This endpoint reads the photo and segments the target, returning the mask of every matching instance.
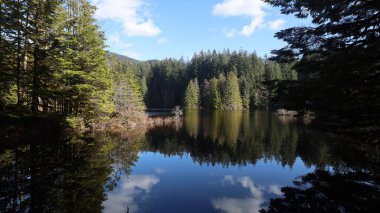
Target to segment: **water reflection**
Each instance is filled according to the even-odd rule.
[[[226,212],[230,213],[237,212],[245,213],[254,212],[258,212],[263,207],[264,199],[264,195],[263,188],[258,185],[255,185],[250,177],[244,176],[246,177],[241,177],[236,180],[237,184],[240,184],[242,188],[248,189],[250,193],[249,197],[243,198],[227,198],[223,197],[223,198],[212,199],[211,202],[214,208]],[[235,185],[235,179],[231,176],[225,176],[225,181],[227,177],[227,179],[231,185]]]
[[[318,170],[298,178],[294,183],[294,187],[284,187],[282,190],[285,196],[281,198],[272,199],[268,208],[261,211],[262,213],[269,212],[314,212],[318,209],[318,212],[377,212],[380,207],[380,179],[378,171],[367,172],[361,171],[353,171],[342,173],[339,172],[334,174],[327,171]]]
[[[365,155],[369,158],[377,156],[377,151],[369,148],[371,146],[363,145],[358,145],[347,139],[326,134],[316,131],[312,131],[301,127],[293,120],[288,120],[267,112],[225,112],[217,111],[200,113],[196,111],[191,111],[186,115],[192,117],[184,119],[184,129],[177,130],[165,127],[153,129],[147,132],[147,139],[143,146],[143,150],[163,153],[169,156],[182,155],[186,153],[190,153],[194,161],[200,164],[221,164],[225,166],[255,164],[259,159],[274,160],[284,166],[293,166],[297,157],[301,157],[302,160],[308,167],[315,166],[319,168],[325,168],[332,166],[335,168],[344,167],[346,163],[361,164],[369,161],[362,162],[361,156]],[[349,153],[357,153],[356,156]],[[344,151],[340,148],[344,146]]]
[[[307,129],[299,125],[294,120],[282,118],[267,112],[231,112],[215,111],[209,112],[187,111],[183,120],[183,125],[161,127],[122,134],[104,134],[78,135],[69,133],[35,129],[11,127],[0,128],[0,212],[128,212],[208,212],[256,212],[260,210],[267,212],[307,212],[315,209],[354,212],[358,210],[370,212],[376,210],[380,202],[379,184],[379,150],[377,146],[366,145],[347,139]]]
[[[160,180],[157,176],[153,175],[131,175],[129,176],[124,176],[121,181],[121,187],[114,190],[108,194],[108,198],[103,204],[104,208],[104,212],[117,213],[133,212],[137,212],[141,211],[139,204],[139,200],[145,200],[154,185],[158,184]]]
[[[40,129],[30,126],[26,129],[10,126],[4,128],[0,138],[0,212],[99,212],[103,209],[102,202],[107,199],[106,192],[115,188],[120,178],[121,171],[130,173],[132,164],[137,160],[137,149],[135,152],[132,144],[124,143],[123,148],[117,144],[117,140],[109,135],[97,135],[85,136],[59,131],[53,134],[48,133],[49,129],[42,134]],[[121,150],[128,150],[127,154]]]

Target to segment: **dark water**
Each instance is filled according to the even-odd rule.
[[[0,161],[0,212],[181,212],[256,212],[260,211],[287,212],[375,212],[380,208],[379,147],[372,145],[364,145],[360,142],[305,128],[296,121],[266,112],[206,112],[190,111],[185,114],[184,120],[173,125],[147,130],[138,130],[123,134],[105,134],[77,135],[70,133],[53,133],[49,131],[38,133],[34,130],[20,129],[10,126],[1,128]]]

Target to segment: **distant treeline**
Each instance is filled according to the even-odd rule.
[[[186,106],[185,93],[190,81],[197,79],[199,90],[199,102],[197,106],[205,108],[212,108],[216,109],[224,107],[210,103],[207,96],[206,88],[210,84],[215,83],[215,79],[219,79],[218,88],[222,98],[225,90],[223,85],[219,83],[233,73],[237,78],[237,85],[242,101],[241,105],[245,108],[266,107],[277,103],[272,102],[276,98],[278,83],[284,81],[294,81],[298,79],[296,71],[292,67],[293,63],[285,63],[281,64],[264,58],[259,57],[254,53],[249,53],[243,50],[237,51],[231,51],[227,49],[221,52],[215,50],[197,53],[188,61],[181,59],[167,59],[160,61],[149,61],[143,62],[129,61],[130,68],[138,77],[140,84],[141,90],[144,96],[147,107],[152,108],[170,108],[176,105]]]

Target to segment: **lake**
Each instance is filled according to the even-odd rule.
[[[169,126],[135,130],[127,133],[97,133],[81,135],[71,132],[41,132],[10,126],[3,127],[0,131],[0,212],[177,212],[257,212],[261,210],[270,212],[374,212],[379,209],[380,201],[379,154],[379,146],[363,144],[359,141],[307,128],[297,120],[264,111],[225,112],[221,111],[193,111],[185,112],[183,120]]]

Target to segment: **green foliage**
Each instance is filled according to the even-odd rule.
[[[284,79],[283,78],[283,76],[281,72],[281,68],[279,64],[275,62],[271,61],[268,61],[265,66],[265,77],[267,81],[280,80]]]
[[[86,124],[100,118],[106,118],[115,110],[111,101],[112,89],[112,80],[105,51],[104,36],[95,23],[94,14],[96,8],[86,0],[55,0],[45,1],[41,0],[21,1],[3,0],[0,6],[1,21],[0,30],[1,37],[0,46],[2,56],[0,60],[0,95],[0,109],[5,110],[16,104],[20,112],[49,113],[56,113],[67,116],[85,118]]]
[[[222,103],[222,109],[233,110],[237,110],[242,109],[242,101],[239,89],[239,84],[238,79],[235,73],[231,72],[227,74],[227,78],[225,83],[224,84],[223,88]]]
[[[144,94],[145,102],[148,108],[171,108],[184,102],[184,95],[188,82],[195,77],[199,80],[201,88],[200,94],[201,104],[203,108],[215,108],[208,94],[208,89],[205,89],[205,81],[209,82],[213,78],[220,78],[219,91],[223,92],[222,80],[223,76],[229,72],[233,72],[238,76],[240,85],[241,96],[244,97],[244,108],[260,107],[269,105],[273,97],[269,95],[267,81],[297,80],[297,75],[293,68],[293,64],[289,63],[279,64],[279,63],[258,57],[255,53],[248,53],[242,50],[230,52],[228,49],[221,52],[211,51],[195,53],[189,62],[182,59],[176,60],[171,58],[160,61],[140,61],[132,60],[127,57],[122,58],[130,62],[129,68],[136,76]]]
[[[209,97],[211,101],[210,104],[212,105],[210,105],[212,109],[221,109],[222,103],[221,94],[219,88],[218,81],[219,80],[214,77],[210,80],[209,93]]]
[[[145,108],[142,95],[141,93],[141,89],[137,81],[134,73],[129,70],[129,65],[127,61],[122,63],[114,57],[110,57],[110,62],[113,84],[113,88],[112,101],[116,108],[116,112],[124,118],[135,120],[139,119]]]
[[[292,103],[294,107],[310,109],[317,113],[316,122],[335,129],[345,129],[351,132],[355,130],[361,132],[379,132],[380,118],[379,108],[380,102],[380,89],[379,85],[380,65],[380,25],[380,18],[379,14],[380,6],[377,1],[350,0],[344,1],[334,1],[330,0],[317,3],[312,0],[265,0],[270,4],[281,7],[282,13],[287,14],[293,14],[299,18],[308,18],[312,20],[314,26],[289,28],[276,33],[276,37],[288,43],[286,47],[273,51],[277,55],[273,57],[278,61],[296,63],[295,68],[299,74],[300,82],[294,86],[293,92],[290,96],[298,96],[298,101]]]
[[[198,109],[200,106],[200,94],[198,82],[196,78],[191,80],[190,81],[185,92],[185,107],[189,109]]]

